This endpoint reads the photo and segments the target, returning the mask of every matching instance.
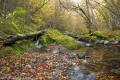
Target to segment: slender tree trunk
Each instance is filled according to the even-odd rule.
[[[89,0],[86,0],[86,10],[87,10],[86,14],[89,19],[88,21],[87,19],[87,25],[90,30],[91,30],[91,22],[90,24],[91,19],[89,9]]]

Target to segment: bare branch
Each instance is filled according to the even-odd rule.
[[[106,6],[105,6],[102,4],[96,1],[91,0],[94,2],[98,4],[99,5],[103,6],[104,7],[114,14],[119,17],[119,15],[115,12]]]
[[[32,16],[38,11],[46,4],[51,0],[49,0],[47,1],[38,8],[31,14]]]

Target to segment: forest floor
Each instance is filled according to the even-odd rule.
[[[42,52],[39,50],[32,50],[28,52],[24,52],[23,54],[14,54],[12,53],[8,55],[1,57],[0,58],[1,63],[0,64],[0,80],[8,79],[13,80],[58,80],[71,80],[73,79],[68,79],[70,76],[67,74],[68,70],[72,69],[73,67],[81,65],[84,59],[81,60],[81,59],[76,58],[72,59],[67,56],[69,55],[63,54],[58,54],[54,53],[54,49],[59,48],[63,50],[66,50],[66,48],[57,45],[53,43],[54,44],[49,44],[47,47],[51,50],[47,52],[46,51],[42,51]],[[106,75],[96,75],[95,80],[101,80],[99,79],[106,80],[115,80],[115,78],[105,74]],[[93,78],[92,80],[94,80]]]
[[[0,58],[0,62],[1,60],[0,66],[2,66],[1,70],[0,71],[0,78],[3,79],[8,79],[23,78],[27,78],[25,79],[29,78],[36,79],[34,78],[38,79],[37,78],[41,80],[53,80],[51,79],[55,78],[53,79],[58,78],[61,80],[65,80],[67,77],[66,71],[71,68],[69,67],[72,67],[67,65],[69,64],[70,66],[71,62],[73,65],[78,65],[82,63],[76,58],[77,59],[69,59],[68,56],[63,54],[61,57],[59,54],[55,54],[53,53],[53,49],[54,49],[57,47],[53,44],[52,44],[48,46],[51,50],[48,52],[42,52],[42,53],[39,51],[38,50],[26,52],[20,55],[16,54],[11,54],[7,56],[1,57]],[[63,49],[64,49],[66,48],[60,47]],[[57,73],[58,71],[59,69],[59,73]],[[58,76],[60,77],[57,77]]]

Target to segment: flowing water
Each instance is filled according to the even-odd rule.
[[[95,45],[97,46],[90,47],[86,47],[84,46],[77,50],[72,51],[76,53],[83,52],[85,52],[87,56],[91,56],[91,59],[86,59],[86,62],[82,64],[90,71],[90,72],[95,74],[96,75],[104,75],[102,74],[109,75],[111,77],[116,77],[116,80],[120,80],[120,47],[113,46],[103,45]],[[104,80],[110,80],[108,79],[101,79]],[[109,79],[112,80],[114,79]]]

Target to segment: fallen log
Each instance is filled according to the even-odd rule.
[[[39,31],[27,34],[17,34],[10,37],[5,41],[3,45],[5,46],[9,46],[13,44],[15,44],[15,42],[23,39],[28,39],[37,37],[37,38],[43,35],[45,35],[43,34],[47,31],[45,30],[41,31]]]

